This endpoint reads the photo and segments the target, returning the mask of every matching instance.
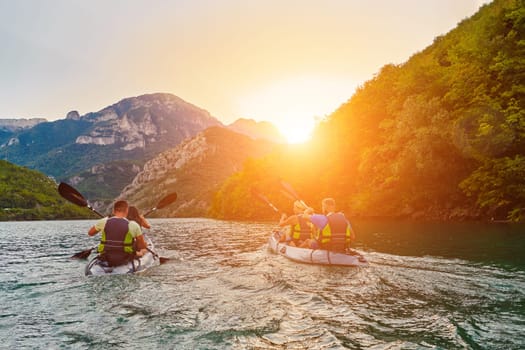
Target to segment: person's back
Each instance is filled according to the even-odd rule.
[[[102,231],[101,240],[98,249],[99,254],[112,266],[120,265],[127,262],[132,259],[134,255],[133,238],[129,229],[129,224],[128,219],[114,216],[108,219],[107,220]]]
[[[312,230],[310,226],[308,221],[304,218],[303,214],[297,214],[297,224],[291,226],[291,230],[292,240],[295,245],[299,245],[308,239],[310,239],[312,234]]]
[[[88,235],[94,236],[101,230],[101,240],[98,249],[100,259],[106,261],[111,266],[121,265],[131,260],[136,256],[142,256],[145,250],[136,251],[134,244],[135,238],[142,237],[142,233],[138,224],[134,222],[129,222],[126,218],[129,209],[126,201],[117,201],[114,205],[113,212],[114,216],[110,218],[104,218],[100,220],[89,230]]]
[[[343,213],[337,212],[339,213],[331,213],[326,215],[328,222],[326,226],[321,230],[319,238],[320,244],[321,249],[324,249],[337,252],[344,252],[350,243],[350,226],[348,221]]]
[[[343,213],[339,212],[335,212],[335,200],[331,198],[325,198],[322,202],[323,215],[317,214],[308,217],[310,220],[319,230],[317,241],[319,248],[322,249],[338,252],[345,252],[350,246],[350,244],[354,237],[353,231],[349,222]]]
[[[299,246],[307,240],[311,238],[312,229],[309,223],[303,215],[304,212],[310,209],[304,206],[300,201],[296,201],[293,208],[294,214],[288,217],[284,214],[281,217],[279,224],[279,226],[284,227],[289,226],[290,228],[289,232],[281,237],[281,241],[286,241],[289,245]]]

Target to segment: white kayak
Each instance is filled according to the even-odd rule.
[[[269,237],[269,247],[273,252],[284,256],[291,260],[302,263],[326,265],[347,266],[367,266],[368,263],[364,257],[356,252],[357,255],[351,255],[349,254],[332,252],[327,250],[302,248],[291,246],[279,241],[280,234],[276,232]]]
[[[125,264],[111,267],[104,261],[99,259],[98,255],[87,264],[85,270],[85,275],[90,276],[126,274],[130,274],[144,271],[150,267],[160,265],[160,259],[157,253],[155,253],[153,244],[147,235],[144,234],[144,238],[149,250],[144,256],[135,259]]]

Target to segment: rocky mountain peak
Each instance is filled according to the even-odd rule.
[[[155,93],[124,99],[95,113],[89,113],[81,118],[94,124],[87,133],[77,136],[76,144],[115,145],[126,151],[146,148],[148,144],[160,142],[172,142],[173,146],[185,139],[194,135],[199,131],[211,126],[223,124],[206,111],[191,104],[174,95],[165,93]]]
[[[67,113],[66,118],[68,120],[80,120],[80,115],[78,111],[74,110]]]

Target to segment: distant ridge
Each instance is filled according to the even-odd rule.
[[[30,128],[40,123],[47,122],[46,118],[32,118],[26,119],[22,118],[18,119],[11,118],[5,119],[0,119],[0,130],[12,132],[18,131],[24,129]]]
[[[236,132],[247,135],[254,139],[262,139],[277,143],[285,143],[286,141],[282,134],[279,131],[272,123],[266,121],[262,121],[258,122],[252,119],[241,118],[228,125],[227,128]]]

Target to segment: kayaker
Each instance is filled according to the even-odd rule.
[[[338,252],[346,252],[350,247],[351,242],[355,241],[355,234],[349,221],[342,212],[336,212],[336,201],[332,198],[324,198],[322,201],[322,214],[305,215],[305,219],[311,222],[318,230],[315,240],[311,240],[304,245],[309,245],[309,248],[316,249],[318,248]]]
[[[280,242],[285,242],[289,245],[294,246],[301,246],[306,241],[312,238],[312,224],[305,219],[304,214],[313,214],[313,209],[307,207],[300,201],[295,201],[293,207],[294,214],[288,217],[285,213],[282,214],[280,219],[279,226],[282,227],[290,226],[290,230],[280,237]]]
[[[138,209],[134,206],[130,206],[128,211],[127,218],[130,222],[136,222],[141,228],[141,233],[142,231],[142,227],[143,227],[150,230],[151,226],[144,216],[140,214]],[[137,250],[146,249],[148,248],[143,236],[139,236],[141,237],[135,241],[135,249]]]
[[[146,219],[145,217],[140,214],[138,209],[134,206],[130,206],[128,211],[127,218],[129,220],[135,221],[141,227],[148,229],[152,228],[151,227],[149,223]]]
[[[93,236],[102,231],[101,241],[98,247],[100,259],[107,261],[108,265],[112,266],[116,266],[124,264],[136,257],[142,257],[147,251],[146,246],[139,224],[134,221],[129,221],[126,219],[129,209],[128,203],[122,199],[114,203],[113,212],[113,216],[109,218],[107,217],[100,219],[88,232],[88,236]],[[134,249],[135,246],[141,248]]]

